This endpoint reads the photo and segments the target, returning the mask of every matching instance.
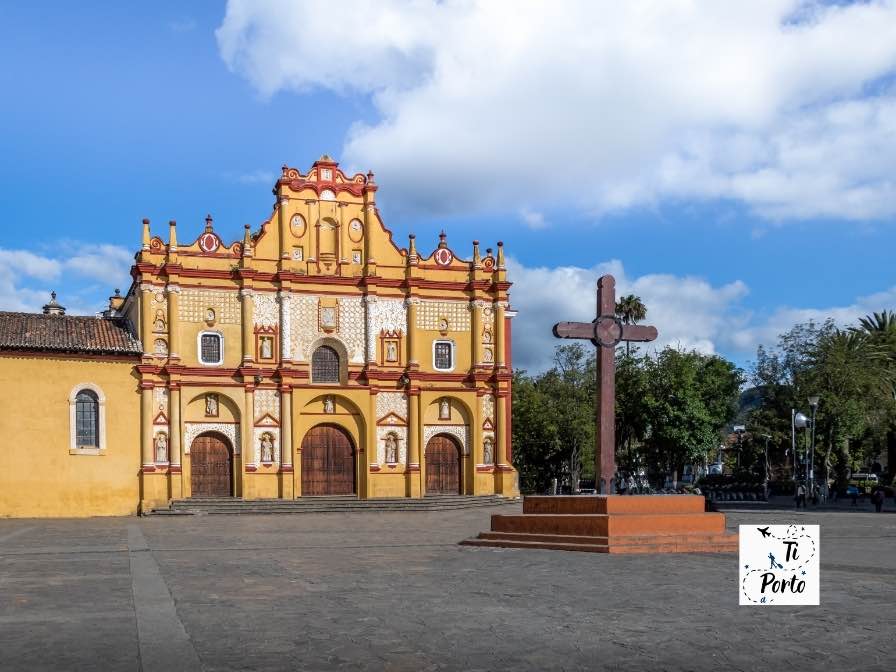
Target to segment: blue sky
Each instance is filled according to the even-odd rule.
[[[184,239],[197,235],[207,212],[224,238],[238,238],[245,222],[255,227],[270,213],[272,184],[283,162],[304,170],[325,151],[351,169],[376,171],[380,210],[399,241],[414,231],[422,248],[433,247],[443,227],[458,254],[468,254],[473,237],[487,245],[503,239],[513,262],[518,364],[539,369],[550,359],[552,320],[587,318],[593,306],[592,283],[600,271],[616,272],[621,290],[640,294],[666,342],[718,352],[742,364],[794,321],[831,315],[845,323],[868,311],[896,307],[896,282],[892,268],[896,214],[896,8],[889,2],[840,7],[771,0],[766,3],[665,3],[657,15],[597,2],[563,2],[545,16],[541,4],[518,3],[511,17],[496,3],[341,3],[338,8],[311,3],[260,0],[251,3],[3,4],[0,26],[0,152],[0,309],[37,310],[51,288],[75,312],[99,311],[113,287],[127,288],[129,260],[139,243],[141,217],[150,217],[157,232],[173,217]]]

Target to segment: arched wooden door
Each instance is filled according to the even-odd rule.
[[[426,494],[460,494],[460,450],[458,444],[453,438],[443,435],[438,435],[431,438],[426,447],[425,454]]]
[[[339,495],[355,494],[355,461],[354,448],[351,438],[342,428],[334,425],[318,425],[309,430],[302,442],[301,474],[302,482],[301,496]]]
[[[191,496],[196,497],[222,497],[233,496],[233,462],[231,448],[226,440],[216,434],[204,434],[197,437],[192,444],[190,454]]]

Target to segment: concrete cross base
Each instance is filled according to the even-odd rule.
[[[532,548],[612,553],[738,552],[738,535],[726,533],[725,514],[705,512],[704,497],[691,495],[613,495],[609,496],[536,496],[523,498],[523,515],[492,515],[491,531],[480,533],[477,538],[461,541],[463,545],[517,548]]]

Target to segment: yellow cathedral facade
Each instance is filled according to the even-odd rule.
[[[155,235],[146,219],[128,293],[111,297],[108,309],[96,317],[68,316],[54,295],[41,314],[0,312],[0,388],[4,396],[0,421],[0,516],[128,515],[166,507],[174,500],[203,497],[278,499],[338,495],[362,498],[417,498],[436,493],[517,496],[518,480],[510,461],[511,319],[503,244],[482,253],[474,240],[470,259],[459,258],[442,233],[432,253],[418,251],[414,235],[400,248],[378,215],[374,173],[346,175],[332,158],[323,155],[306,174],[285,165],[274,188],[273,213],[255,232],[247,224],[243,240],[228,243],[219,237],[210,216],[192,243],[179,244],[177,224],[170,221],[164,236]]]

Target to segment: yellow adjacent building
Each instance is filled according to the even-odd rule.
[[[285,498],[354,494],[361,498],[420,497],[434,493],[517,495],[517,475],[511,465],[510,426],[511,313],[502,243],[482,253],[474,240],[471,259],[459,259],[442,235],[430,255],[419,252],[413,235],[399,248],[378,215],[374,174],[348,176],[326,155],[306,173],[284,166],[274,189],[276,199],[271,217],[254,233],[247,225],[243,240],[227,244],[215,232],[211,216],[193,243],[179,245],[175,221],[164,236],[154,236],[146,219],[128,293],[110,298],[110,307],[101,317],[68,317],[53,297],[42,314],[0,313],[0,384],[5,396],[0,426],[6,447],[0,451],[0,516],[70,516],[127,514],[166,506],[174,499],[196,497]]]

